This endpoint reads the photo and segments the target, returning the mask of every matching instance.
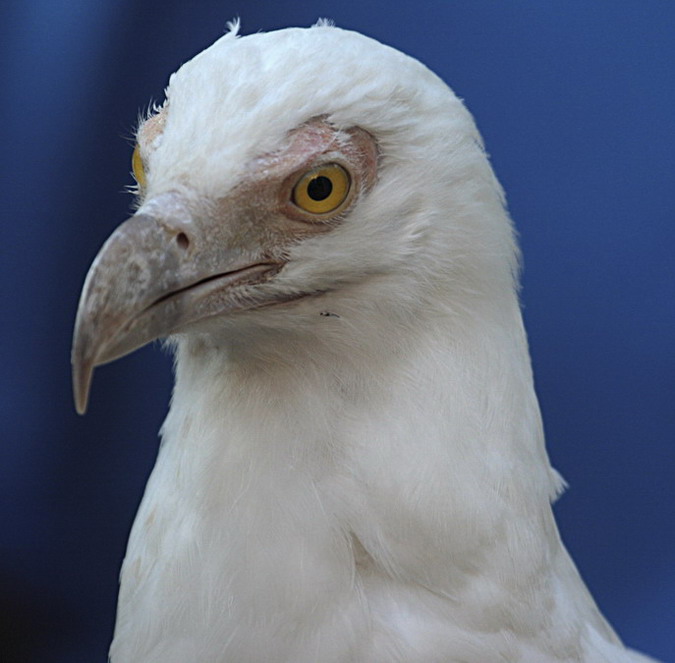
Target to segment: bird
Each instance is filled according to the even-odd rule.
[[[139,123],[132,160],[137,196],[136,212],[107,239],[86,276],[77,312],[72,351],[74,397],[79,413],[85,412],[94,368],[163,338],[175,356],[175,385],[158,455],[135,519],[122,567],[115,631],[110,650],[111,663],[637,663],[652,660],[624,646],[598,609],[559,536],[551,505],[565,486],[547,455],[519,298],[520,253],[505,198],[470,112],[448,86],[418,60],[368,37],[323,20],[312,26],[239,36],[239,22],[170,77],[164,102]]]

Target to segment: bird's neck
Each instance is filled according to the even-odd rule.
[[[303,337],[256,339],[252,342],[222,346],[193,339],[179,347],[174,402],[164,430],[165,444],[190,455],[183,468],[192,466],[197,482],[212,473],[212,481],[229,482],[225,477],[266,476],[268,493],[281,501],[289,498],[284,481],[309,484],[337,515],[340,527],[356,534],[367,551],[382,562],[402,557],[390,549],[374,550],[386,535],[396,539],[395,530],[406,531],[406,537],[422,541],[427,533],[440,538],[443,556],[475,556],[478,550],[504,545],[518,551],[513,532],[537,539],[543,555],[558,544],[549,504],[560,484],[548,463],[518,305],[514,297],[511,306],[502,306],[492,321],[482,318],[453,330],[444,316],[401,322],[377,335],[338,317],[324,317],[322,330]]]
[[[291,643],[314,637],[334,648],[322,660],[352,660],[357,641],[370,642],[371,627],[392,633],[403,652],[409,645],[425,660],[423,649],[435,641],[425,614],[445,615],[438,622],[438,637],[450,642],[474,634],[476,651],[490,646],[492,626],[507,621],[514,630],[551,629],[551,612],[572,625],[598,617],[558,539],[548,502],[558,486],[545,454],[520,315],[515,301],[503,319],[448,331],[448,319],[401,320],[367,347],[358,339],[374,338],[352,320],[326,316],[320,334],[223,346],[201,341],[183,342],[178,349],[175,393],[163,431],[163,445],[132,532],[123,572],[114,660],[136,660],[128,653],[141,641],[121,635],[134,632],[147,613],[156,620],[143,631],[161,639],[163,624],[181,623],[183,614],[198,614],[195,643],[228,626],[228,660],[244,660],[253,647],[268,647],[279,660],[300,660]],[[561,585],[576,589],[571,615],[556,610]],[[199,660],[199,651],[189,650],[170,660]],[[175,578],[181,578],[191,590],[175,597]],[[279,634],[290,629],[287,650],[279,651]],[[571,630],[562,647],[577,647],[577,633]],[[203,609],[210,604],[228,607],[226,612]],[[383,660],[365,652],[358,660]]]

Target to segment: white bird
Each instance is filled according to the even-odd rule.
[[[600,613],[559,538],[551,507],[563,484],[547,457],[518,298],[518,251],[502,195],[469,112],[446,85],[418,61],[366,37],[319,22],[318,26],[237,37],[235,28],[172,75],[163,106],[140,126],[133,165],[139,187],[139,209],[104,244],[85,281],[72,348],[77,409],[84,411],[93,369],[159,337],[169,337],[176,353],[176,384],[157,460],[133,527],[122,571],[116,628],[110,654],[113,663],[507,663],[634,663],[648,659],[625,648]]]

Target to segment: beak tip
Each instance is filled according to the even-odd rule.
[[[86,413],[93,369],[90,363],[84,365],[77,363],[73,363],[73,392],[75,408],[78,414],[83,415]]]
[[[75,408],[78,414],[83,415],[86,413],[90,388],[95,364],[94,358],[83,352],[76,339],[73,349],[72,356],[72,371],[73,393]]]
[[[82,401],[76,401],[76,403],[75,408],[78,415],[83,416],[86,414],[87,408],[87,401],[86,399]]]

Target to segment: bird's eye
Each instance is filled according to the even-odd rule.
[[[140,147],[138,143],[135,146],[132,156],[132,167],[133,175],[140,188],[144,188],[146,183],[145,169],[140,152]]]
[[[304,174],[294,187],[292,194],[292,202],[301,209],[312,214],[327,214],[335,211],[346,201],[350,188],[350,177],[344,168],[337,164],[327,164],[318,167]]]

